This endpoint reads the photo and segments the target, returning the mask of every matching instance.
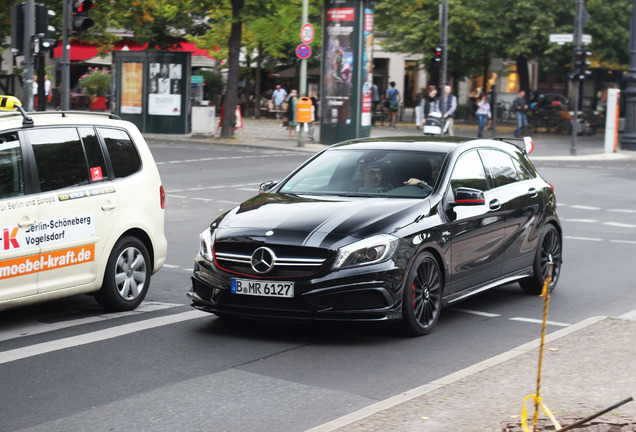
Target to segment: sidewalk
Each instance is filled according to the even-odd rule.
[[[297,139],[290,139],[287,128],[283,128],[280,120],[270,119],[257,119],[246,118],[244,122],[244,128],[236,131],[234,139],[222,139],[218,135],[210,137],[204,136],[157,134],[143,134],[149,140],[155,140],[221,144],[232,146],[236,145],[313,153],[323,149],[327,146],[319,143],[320,128],[317,122],[315,126],[315,141],[304,141],[300,147]],[[532,135],[535,145],[535,150],[530,157],[535,160],[547,159],[552,160],[597,160],[636,159],[636,152],[619,150],[614,153],[604,153],[603,147],[604,135],[602,130],[592,137],[585,136],[577,136],[576,156],[571,156],[572,144],[571,135],[545,134],[541,133]],[[370,137],[403,136],[422,136],[422,131],[417,129],[414,124],[398,124],[396,128],[390,128],[386,126],[372,126]],[[477,125],[456,123],[455,132],[456,136],[476,137]],[[515,126],[509,123],[497,126],[497,136],[504,137],[513,137]],[[492,133],[487,131],[487,136]]]
[[[307,432],[442,432],[521,431],[520,416],[523,398],[536,392],[539,344],[539,339],[445,377],[312,429]],[[592,318],[546,336],[544,351],[540,394],[544,403],[552,412],[563,427],[594,414],[631,396],[636,398],[636,310],[616,319],[600,317]],[[582,426],[577,431],[619,432],[636,431],[636,401],[632,401]],[[554,430],[552,424],[541,410],[537,426],[543,431]],[[531,431],[534,408],[531,402],[527,402],[528,424]]]

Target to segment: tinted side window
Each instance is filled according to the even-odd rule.
[[[484,191],[488,189],[487,179],[481,159],[477,151],[470,151],[460,156],[460,157],[456,163],[453,172],[451,179],[451,186],[453,191],[460,187],[465,187],[477,189]]]
[[[141,162],[135,146],[127,133],[122,130],[106,128],[97,128],[104,141],[112,163],[114,174],[114,178],[120,178],[128,176],[137,172],[141,169]]]
[[[108,178],[108,176],[105,162],[101,147],[98,140],[94,128],[79,128],[78,130],[83,143],[90,172],[92,182],[102,181],[103,179]]]
[[[513,158],[512,157],[513,163],[517,171],[518,178],[520,181],[525,180],[531,179],[532,177],[528,172],[520,163],[520,162]]]
[[[0,134],[0,199],[24,195],[24,178],[22,158],[22,154],[18,137],[16,132]]]
[[[480,153],[484,161],[486,168],[494,182],[495,187],[498,187],[518,181],[517,170],[513,164],[512,159],[507,153],[496,150],[480,150]]]
[[[48,129],[36,129],[25,131],[32,145],[39,177],[40,188],[42,192],[50,191],[89,183],[88,172],[83,149],[76,128],[50,128]]]

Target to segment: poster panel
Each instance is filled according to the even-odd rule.
[[[352,5],[345,4],[337,7],[329,7],[326,11],[325,29],[326,33],[324,73],[324,95],[323,99],[326,106],[324,113],[326,123],[332,125],[348,125],[352,123],[353,112],[352,107],[352,85],[354,73],[354,33],[356,8]]]
[[[164,62],[160,63],[154,62],[149,64],[148,115],[181,116],[181,93],[183,73],[181,64]]]
[[[122,65],[122,78],[121,101],[121,113],[130,114],[142,114],[142,98],[143,76],[143,63],[139,62],[124,62]]]
[[[373,9],[369,8],[364,8],[364,14],[362,48],[363,61],[362,62],[363,67],[362,80],[362,104],[360,126],[371,126],[372,122],[372,104],[373,82],[373,49],[374,27],[374,18]]]

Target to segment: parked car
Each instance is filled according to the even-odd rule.
[[[224,317],[252,317],[277,319],[399,321],[406,332],[415,336],[429,333],[437,323],[443,307],[498,285],[518,282],[524,292],[535,295],[541,293],[550,263],[555,267],[549,289],[556,287],[562,263],[562,234],[553,187],[541,177],[529,159],[526,150],[499,140],[446,137],[394,137],[382,139],[358,139],[332,146],[314,156],[281,181],[262,184],[262,192],[215,219],[200,235],[200,249],[196,257],[189,296],[193,307]]]
[[[47,112],[25,113],[16,97],[1,96],[0,105],[5,112],[0,117],[0,309],[89,292],[106,310],[119,311],[135,309],[146,296],[152,274],[158,271],[165,261],[167,246],[164,230],[164,210],[165,196],[159,173],[147,144],[137,128],[131,123],[111,114],[83,112]]]

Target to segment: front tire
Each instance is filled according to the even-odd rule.
[[[102,287],[95,295],[96,301],[107,310],[115,312],[133,310],[142,302],[147,293],[151,277],[151,263],[146,246],[137,237],[125,236],[118,240],[110,254],[107,264]]]
[[[544,284],[548,271],[548,262],[554,262],[552,278],[548,288],[551,293],[554,290],[559,279],[562,261],[562,240],[558,231],[554,225],[548,224],[544,229],[538,244],[533,267],[533,275],[519,281],[521,288],[526,294],[533,295],[538,295],[542,293]]]
[[[403,318],[402,324],[404,332],[411,336],[420,336],[429,334],[437,322],[441,313],[443,288],[441,269],[433,255],[427,252],[423,252],[415,258],[411,266],[404,289],[402,309]]]

